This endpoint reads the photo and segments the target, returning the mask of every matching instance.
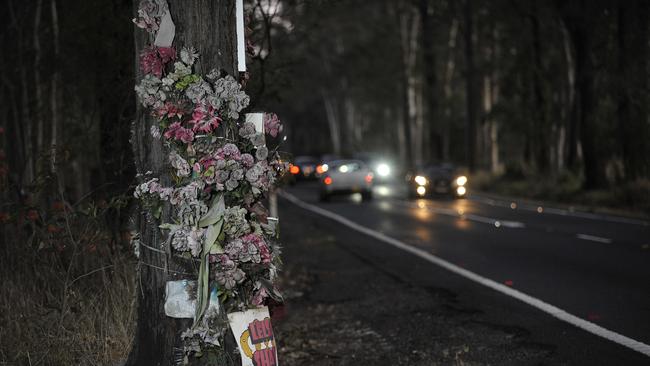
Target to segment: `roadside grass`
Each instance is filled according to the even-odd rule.
[[[13,221],[0,226],[0,234],[4,241],[0,260],[0,365],[116,365],[128,355],[134,331],[135,261],[126,243],[106,225],[107,216],[114,214],[111,207],[77,209],[67,205],[56,212],[45,212],[37,209],[17,210]]]
[[[541,200],[550,203],[578,206],[582,209],[589,211],[607,212],[631,216],[639,216],[646,217],[650,216],[650,180],[643,179],[617,184],[611,184],[609,188],[593,190],[582,190],[582,179],[574,174],[566,173],[555,176],[544,176],[536,174],[503,174],[497,175],[482,171],[471,175],[472,188],[477,191],[519,198]]]

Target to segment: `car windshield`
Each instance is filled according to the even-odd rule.
[[[331,170],[336,171],[343,173],[355,172],[361,170],[365,168],[365,164],[360,161],[335,161],[328,164]]]
[[[431,176],[451,176],[453,172],[453,168],[449,167],[437,166],[432,166],[425,169],[424,170],[425,174]]]

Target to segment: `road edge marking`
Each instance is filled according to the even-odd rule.
[[[612,243],[612,239],[591,235],[578,233],[577,235],[576,233],[576,238],[583,240],[585,240],[602,243],[608,244]]]
[[[578,317],[544,301],[460,267],[432,254],[404,243],[396,239],[356,223],[340,215],[305,202],[293,195],[284,191],[280,191],[279,195],[297,206],[340,223],[350,228],[410,253],[472,281],[519,300],[558,319],[601,337],[650,357],[650,345],[644,343],[625,336]]]
[[[543,207],[543,212],[545,213],[563,216],[609,222],[614,223],[636,225],[645,227],[650,226],[650,222],[646,219],[628,218],[628,217],[612,215],[603,213],[594,213],[577,210],[572,210],[553,207],[547,207],[543,205],[543,203],[536,204],[532,202],[517,203],[517,208],[535,212],[537,207]],[[510,204],[519,200],[519,199],[508,200],[500,199],[493,199],[481,195],[471,194],[467,198],[470,200],[492,206],[503,207],[511,207]]]

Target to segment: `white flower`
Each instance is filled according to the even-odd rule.
[[[200,255],[202,250],[205,231],[205,229],[192,228],[187,238],[187,245],[193,257],[197,257]]]
[[[173,205],[179,205],[184,202],[192,202],[197,200],[198,195],[199,191],[203,189],[206,184],[202,181],[193,181],[185,186],[175,189],[169,202]]]
[[[257,133],[250,138],[252,139],[250,139],[254,146],[257,147],[264,145],[265,141],[264,135],[260,133]]]
[[[161,134],[160,130],[158,126],[152,125],[150,129],[150,134],[151,132],[152,137],[159,140],[161,138]]]
[[[191,172],[191,168],[188,162],[179,155],[176,151],[172,150],[169,155],[169,161],[174,169],[175,167],[177,176],[181,177],[185,177],[189,176]]]
[[[212,91],[210,84],[201,79],[200,80],[189,85],[185,93],[188,98],[193,102],[197,103],[204,99],[205,95],[211,95]]]
[[[190,47],[190,48],[185,47],[181,50],[180,55],[181,59],[186,65],[190,66],[194,64],[199,55],[198,53],[194,47]]]
[[[167,78],[168,78],[174,82],[179,80],[184,77],[191,74],[192,72],[191,67],[188,66],[181,62],[175,62],[174,65],[174,71],[167,76]],[[166,83],[168,82],[167,80]]]
[[[266,159],[268,156],[268,148],[265,146],[261,146],[257,148],[256,153],[256,158],[259,160],[266,160]]]
[[[151,74],[147,74],[141,81],[134,89],[144,107],[151,107],[159,103],[161,98],[167,98],[162,91],[159,94],[160,83],[161,85],[161,80]]]
[[[228,191],[231,191],[235,189],[239,186],[239,182],[236,180],[230,179],[226,181],[225,186]]]
[[[221,73],[218,69],[214,68],[209,71],[209,72],[206,76],[208,79],[213,80],[214,80],[220,77]]]
[[[234,206],[226,209],[224,215],[224,231],[228,236],[232,238],[236,238],[244,235],[250,232],[250,226],[247,221],[245,217],[246,213],[246,209],[238,206]]]

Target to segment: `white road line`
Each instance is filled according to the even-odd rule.
[[[576,234],[576,237],[580,239],[592,241],[596,242],[605,243],[607,244],[612,243],[612,239],[601,237],[585,234]]]
[[[548,207],[541,205],[536,205],[525,203],[518,203],[516,208],[531,211],[537,211],[539,207],[543,207],[543,212],[545,213],[571,217],[571,216],[580,218],[618,223],[645,226],[650,226],[650,222],[645,220],[616,216],[578,211]],[[478,195],[472,195],[468,197],[471,200],[493,206],[506,207],[511,207],[511,202],[501,201],[488,198]]]
[[[472,221],[492,225],[497,227],[520,228],[525,228],[525,224],[521,222],[495,219],[473,214],[461,214],[456,210],[431,206],[427,206],[421,207],[416,204],[394,199],[394,202],[407,207],[425,209],[435,213],[457,218],[463,218]]]
[[[385,243],[410,253],[463,277],[528,304],[552,316],[586,331],[636,351],[650,357],[650,345],[635,340],[578,317],[546,302],[462,268],[423,250],[411,246],[391,237],[358,224],[342,216],[303,201],[293,195],[286,192],[280,192],[282,197],[302,208],[328,218],[359,232],[365,234]]]

